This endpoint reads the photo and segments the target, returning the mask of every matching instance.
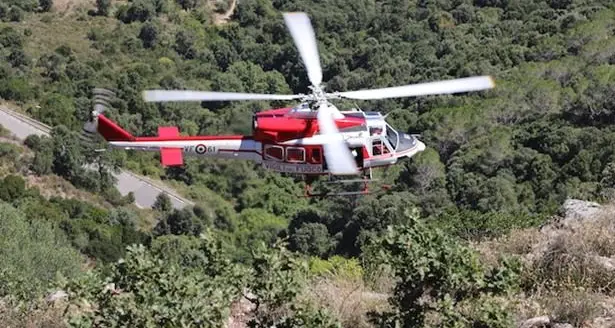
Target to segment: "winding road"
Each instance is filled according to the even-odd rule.
[[[135,199],[135,203],[138,207],[145,208],[151,208],[154,203],[157,196],[163,192],[167,193],[174,207],[178,209],[194,205],[191,201],[182,197],[175,191],[168,187],[123,169],[114,175],[117,180],[116,187],[123,196],[127,195],[129,192],[133,192]],[[0,125],[11,132],[16,137],[21,140],[25,140],[27,136],[34,134],[39,135],[50,136],[51,127],[0,105]]]

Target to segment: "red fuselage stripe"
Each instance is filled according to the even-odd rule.
[[[137,137],[135,141],[145,141],[149,142],[154,141],[187,141],[202,140],[206,141],[219,140],[253,140],[253,138],[249,136],[235,135],[229,136],[187,136],[165,137]]]

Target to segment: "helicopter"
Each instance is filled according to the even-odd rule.
[[[386,122],[385,117],[381,112],[364,111],[359,108],[341,111],[329,100],[340,99],[367,100],[470,92],[495,88],[492,76],[479,76],[385,88],[342,92],[324,92],[322,85],[322,72],[315,34],[308,16],[302,12],[283,13],[284,20],[307,71],[311,93],[288,95],[179,90],[148,90],[141,92],[145,102],[188,102],[247,100],[296,100],[297,104],[291,107],[269,109],[254,114],[252,121],[252,135],[181,136],[176,126],[160,126],[156,137],[136,137],[103,115],[107,101],[113,94],[109,90],[96,89],[97,100],[89,122],[84,125],[84,132],[90,136],[98,133],[114,148],[159,152],[162,166],[184,166],[184,155],[228,159],[248,160],[259,164],[267,170],[301,176],[306,180],[305,197],[324,196],[312,193],[312,184],[321,176],[328,176],[331,183],[364,182],[360,191],[340,192],[332,195],[349,195],[369,193],[368,184],[373,181],[372,168],[395,165],[400,159],[409,159],[427,147],[414,135],[399,132]],[[354,179],[347,179],[348,176],[358,176]],[[333,177],[343,177],[335,182]]]

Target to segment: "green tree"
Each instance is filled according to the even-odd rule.
[[[304,254],[312,255],[322,257],[326,257],[331,249],[333,245],[326,226],[320,223],[311,222],[303,224],[303,225],[292,233],[290,240],[290,246],[294,249]]]
[[[109,225],[120,225],[135,228],[138,220],[137,214],[135,212],[124,207],[119,207],[121,208],[116,208],[110,211],[109,216]]]
[[[8,16],[10,21],[13,22],[19,22],[23,20],[24,16],[24,12],[21,8],[16,6],[12,6],[9,11]]]
[[[39,4],[41,8],[41,10],[47,12],[51,10],[53,6],[53,0],[39,0]]]
[[[174,209],[169,212],[164,212],[164,218],[160,219],[154,229],[154,233],[157,235],[164,235],[169,234],[180,235],[184,234],[199,235],[203,229],[203,225],[197,219],[192,210],[188,208],[185,208],[180,210]]]
[[[153,205],[153,209],[164,213],[170,212],[173,208],[171,200],[168,194],[164,192],[162,192],[157,196],[155,201]]]
[[[0,20],[5,21],[8,17],[9,8],[7,4],[3,3],[0,3]]]
[[[70,128],[76,123],[75,118],[75,109],[73,101],[68,97],[58,93],[55,93],[45,96],[40,105],[40,109],[38,110],[37,115],[43,122],[51,126],[64,125]]]
[[[118,18],[125,23],[130,23],[138,21],[141,22],[145,22],[154,17],[156,13],[156,8],[154,4],[151,0],[135,0],[129,4],[123,5],[129,7],[124,11],[118,11]]]
[[[54,173],[66,178],[70,181],[82,174],[82,165],[84,161],[82,150],[79,143],[77,134],[63,126],[58,126],[52,130],[51,135],[53,142],[53,169]]]
[[[181,7],[181,8],[185,10],[194,9],[196,8],[199,2],[198,0],[176,0],[176,1]]]
[[[177,53],[186,59],[194,59],[196,55],[196,51],[194,47],[195,39],[194,35],[187,31],[181,30],[176,33],[175,40],[175,44],[174,48]]]
[[[9,26],[4,26],[0,31],[0,45],[6,48],[21,48],[24,42],[24,38],[13,27]]]
[[[108,16],[110,12],[111,6],[111,0],[96,0],[97,11],[98,15],[104,16]]]
[[[143,47],[147,48],[151,48],[155,46],[157,42],[158,36],[158,30],[157,26],[150,22],[146,22],[142,27],[139,34],[139,38],[140,38],[143,44]]]
[[[31,168],[33,172],[40,176],[45,175],[51,174],[53,172],[54,158],[53,149],[51,140],[47,139],[45,141],[40,143],[47,146],[41,147],[36,147],[39,148],[35,151],[35,155],[31,164]]]

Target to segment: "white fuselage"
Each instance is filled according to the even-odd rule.
[[[292,148],[301,150],[303,146],[319,146],[327,142],[320,134],[311,137],[292,140],[277,144],[262,143],[251,139],[216,138],[212,139],[192,139],[165,141],[152,140],[148,141],[115,141],[109,142],[114,148],[153,151],[159,151],[163,148],[181,148],[183,156],[190,156],[229,159],[248,160],[261,164],[265,168],[273,171],[300,174],[328,174],[324,159],[319,163],[310,163],[306,161],[288,161],[283,158],[273,158],[263,152],[270,147],[276,147],[285,150]],[[400,158],[413,156],[426,148],[422,142],[418,141],[414,147],[398,152],[392,151],[386,154],[375,154],[372,149],[373,137],[364,132],[347,132],[343,134],[350,148],[354,148],[354,156],[356,151],[365,148],[368,156],[363,156],[361,166],[364,169],[395,164]]]

